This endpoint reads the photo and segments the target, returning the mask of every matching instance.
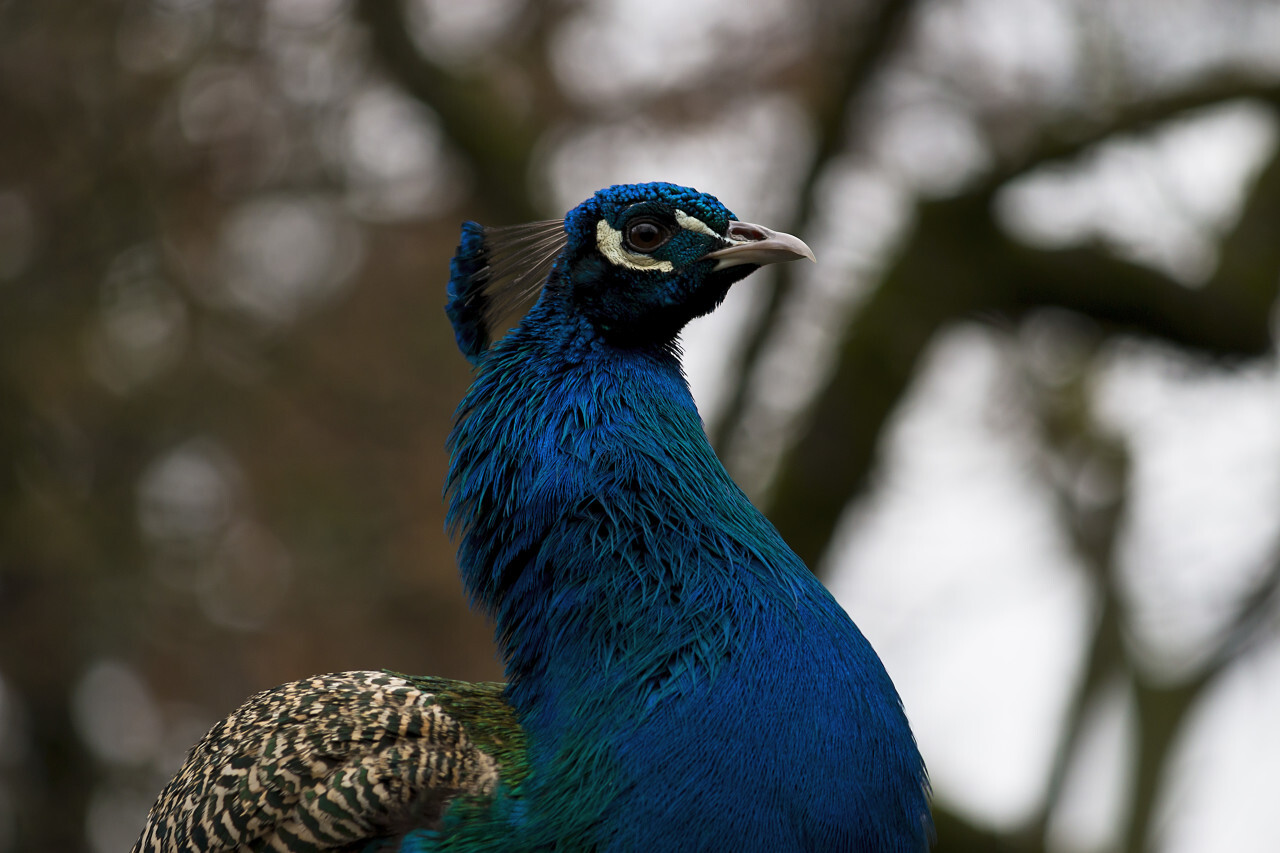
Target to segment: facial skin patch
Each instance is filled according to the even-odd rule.
[[[669,261],[656,259],[646,255],[630,252],[623,247],[621,232],[611,227],[606,220],[602,219],[597,222],[597,243],[600,250],[613,264],[640,271],[654,270],[661,272],[672,272],[675,266]]]

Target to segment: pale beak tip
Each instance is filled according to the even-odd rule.
[[[761,226],[734,220],[730,225],[727,236],[736,241],[732,245],[709,253],[702,257],[717,259],[716,270],[744,264],[764,265],[806,258],[816,263],[816,257],[811,248],[797,237]]]

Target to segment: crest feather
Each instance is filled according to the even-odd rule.
[[[489,346],[495,322],[539,290],[556,258],[567,242],[563,220],[547,220],[514,226],[486,227],[470,221],[463,223],[461,241],[451,262],[446,311],[453,326],[458,346],[470,362],[475,363]]]

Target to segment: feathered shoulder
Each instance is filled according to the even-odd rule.
[[[437,829],[446,808],[458,797],[491,798],[501,782],[515,784],[523,763],[524,735],[502,695],[503,685],[360,671],[313,677],[259,693],[218,724],[193,748],[185,764],[154,805],[133,853],[174,853],[191,850],[341,851],[365,848],[371,839],[396,837],[415,829]]]

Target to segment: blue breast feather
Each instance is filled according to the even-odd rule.
[[[522,790],[494,808],[501,831],[475,822],[409,838],[404,849],[468,849],[467,836],[484,833],[487,849],[816,850],[919,851],[928,847],[927,780],[898,697],[881,663],[853,623],[728,476],[708,443],[675,353],[668,347],[622,349],[601,345],[568,309],[566,289],[553,286],[566,272],[559,261],[540,300],[515,331],[484,353],[450,440],[453,455],[447,491],[463,580],[472,597],[494,617],[510,681],[507,694],[529,736],[531,773]]]

